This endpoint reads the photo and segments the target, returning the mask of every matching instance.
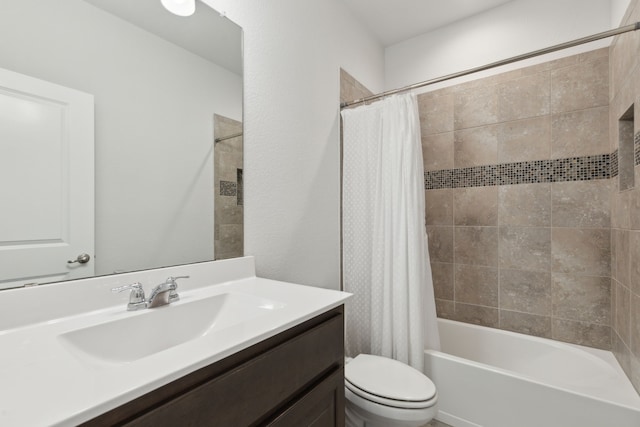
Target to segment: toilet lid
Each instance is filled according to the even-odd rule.
[[[364,354],[360,354],[345,366],[345,378],[348,382],[367,393],[390,400],[410,402],[423,402],[432,399],[436,394],[436,389],[431,380],[419,371],[405,364],[389,358]]]

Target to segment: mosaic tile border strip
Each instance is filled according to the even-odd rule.
[[[496,165],[489,165],[465,168],[430,171],[425,172],[425,190],[435,189],[454,188],[540,183],[593,180],[600,179],[606,179],[611,177],[611,154],[599,155],[548,160],[508,163]]]
[[[222,196],[236,196],[237,194],[237,190],[236,183],[231,181],[225,181],[221,180],[220,183],[219,194]]]

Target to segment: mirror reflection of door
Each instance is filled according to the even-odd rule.
[[[94,101],[92,95],[0,68],[0,142],[3,154],[0,158],[0,193],[2,197],[3,220],[0,224],[0,263],[2,270],[0,289],[32,283],[94,276]]]
[[[242,122],[238,121],[216,114],[214,118],[214,223],[214,250],[216,260],[243,256],[243,180],[242,176],[243,152]]]

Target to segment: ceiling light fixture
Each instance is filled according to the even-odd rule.
[[[161,0],[162,5],[168,10],[173,13],[179,16],[188,16],[192,15],[195,11],[195,0]]]

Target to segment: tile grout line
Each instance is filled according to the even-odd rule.
[[[500,257],[501,239],[500,237],[501,233],[500,202],[500,186],[497,186],[496,191],[496,207],[497,211],[496,215],[497,235],[497,269],[498,281],[497,285],[498,291],[498,326],[501,330],[503,326],[502,323],[501,286],[501,272],[500,263],[501,255]]]
[[[549,211],[550,241],[549,280],[550,304],[551,302],[550,311],[550,338],[555,339],[554,316],[553,268],[553,231],[554,221],[553,214],[554,210],[553,207],[554,181],[552,178],[549,188],[549,205],[550,213]],[[550,133],[552,144],[550,144],[550,157],[553,157],[553,143],[555,134],[554,131],[554,126],[551,126]],[[552,82],[550,82],[550,95],[552,87]],[[609,174],[608,170],[605,174]],[[609,163],[610,161],[610,155],[609,157]]]

